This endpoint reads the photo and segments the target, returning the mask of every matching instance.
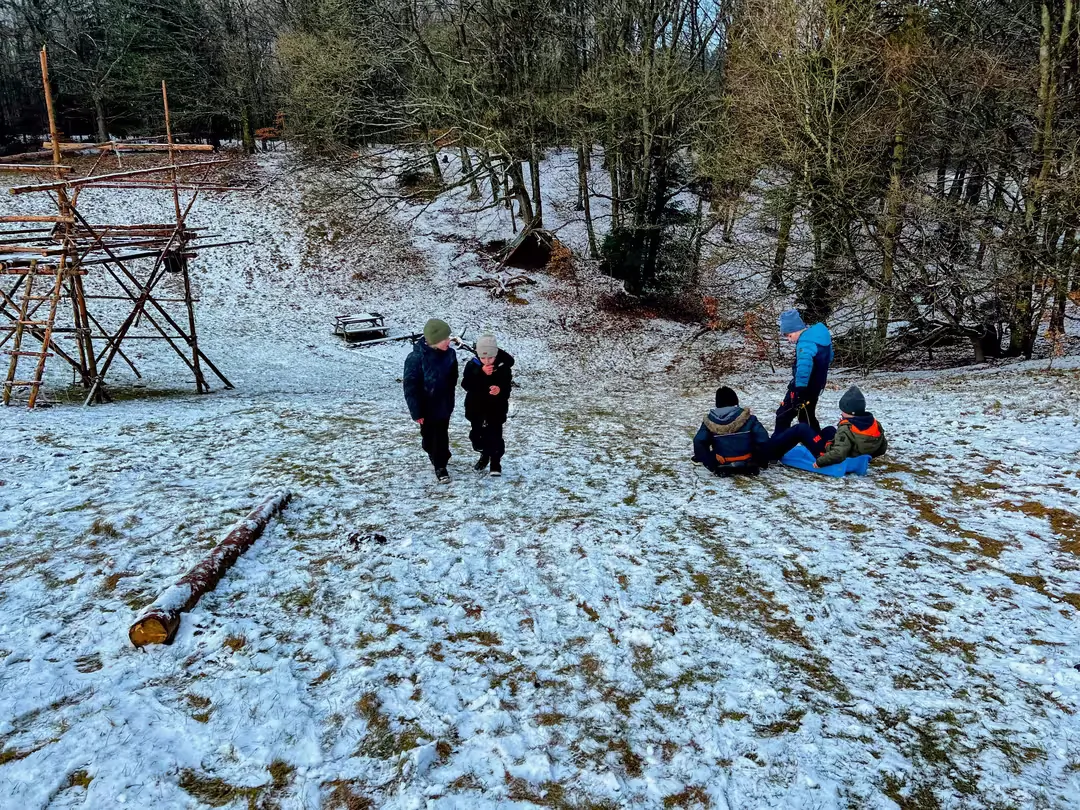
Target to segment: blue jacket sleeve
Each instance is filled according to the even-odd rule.
[[[805,387],[809,384],[814,358],[818,347],[811,339],[803,338],[798,341],[796,348],[796,361],[794,383],[796,387]]]
[[[404,396],[411,417],[414,421],[423,417],[424,413],[422,405],[423,399],[423,374],[419,356],[413,351],[405,360],[403,379]]]
[[[712,448],[711,435],[703,423],[696,434],[693,441],[694,449],[694,459],[700,462],[710,470],[715,470],[717,463]]]

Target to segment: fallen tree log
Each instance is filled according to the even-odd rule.
[[[60,148],[64,151],[90,151],[153,152],[188,151],[215,151],[212,144],[160,143],[146,143],[115,141],[106,142],[81,144],[73,142],[60,142]],[[50,140],[43,143],[43,149],[51,149],[53,144]]]
[[[498,297],[509,294],[515,286],[531,284],[535,284],[536,280],[524,275],[518,275],[505,278],[492,276],[462,280],[458,282],[458,287],[479,287],[489,289],[493,297]]]
[[[25,160],[45,159],[50,160],[54,160],[54,153],[50,148],[36,151],[9,155],[0,157],[0,163],[19,163]],[[84,150],[87,146],[76,144],[70,145],[61,145],[61,153],[67,153],[76,152]]]
[[[152,644],[171,643],[180,624],[181,614],[192,609],[204,594],[213,590],[229,568],[261,535],[270,518],[286,505],[292,495],[287,491],[280,491],[269,497],[245,518],[234,525],[225,537],[208,555],[165,591],[139,614],[129,629],[129,638],[136,647]]]

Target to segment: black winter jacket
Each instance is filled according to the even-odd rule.
[[[415,345],[405,361],[403,380],[404,394],[412,419],[449,420],[454,409],[456,384],[458,377],[458,363],[453,348],[442,351],[430,347],[422,337]]]
[[[465,407],[465,415],[470,422],[483,421],[502,423],[506,421],[512,382],[512,368],[515,362],[513,356],[499,348],[496,357],[493,372],[490,376],[484,373],[480,359],[472,358],[465,366],[461,385],[466,390]],[[489,392],[490,386],[498,386],[501,392],[493,397]]]

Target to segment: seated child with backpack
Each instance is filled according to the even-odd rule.
[[[735,474],[757,475],[761,467],[768,465],[767,447],[769,440],[768,433],[749,409],[740,406],[737,394],[727,386],[717,389],[715,396],[715,407],[708,413],[694,438],[694,462],[699,463],[718,475],[725,476]]]
[[[798,424],[775,434],[768,442],[768,458],[778,460],[800,443],[808,449],[817,460],[814,466],[819,468],[841,463],[844,459],[865,455],[875,458],[887,453],[888,446],[884,431],[872,413],[866,411],[865,397],[857,386],[851,386],[840,399],[841,419],[836,427],[827,427],[816,433],[809,424]]]

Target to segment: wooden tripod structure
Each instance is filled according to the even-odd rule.
[[[142,376],[122,347],[125,340],[150,339],[165,340],[193,373],[198,394],[211,391],[204,372],[204,366],[228,389],[233,385],[199,347],[188,262],[197,249],[243,242],[204,243],[204,230],[187,226],[188,216],[200,192],[232,190],[207,180],[208,172],[229,160],[216,159],[177,164],[176,152],[212,150],[211,146],[178,144],[173,141],[166,85],[162,83],[166,142],[154,144],[61,144],[48,74],[47,55],[44,47],[39,55],[50,130],[52,165],[0,165],[0,171],[53,173],[52,181],[10,188],[11,195],[46,194],[55,205],[56,215],[0,216],[0,223],[17,224],[17,230],[0,230],[0,313],[10,324],[0,328],[0,348],[8,361],[0,395],[4,405],[11,404],[14,389],[28,389],[28,408],[37,405],[47,358],[57,357],[69,364],[86,391],[85,405],[111,401],[104,379],[118,357],[138,376]],[[172,193],[175,222],[140,224],[91,224],[76,207],[81,190],[88,188],[157,188]],[[169,153],[167,165],[96,174],[103,157],[114,152],[118,161],[122,151]],[[62,163],[62,155],[79,151],[98,152],[97,161],[85,176],[75,178],[73,168]],[[95,301],[110,301],[128,312],[118,327],[109,330],[93,310]],[[114,286],[118,295],[88,293],[83,280],[92,270]],[[168,275],[179,279],[183,289],[179,297],[165,298],[154,293]],[[162,304],[183,302],[187,313],[176,319]],[[62,348],[56,339],[63,334],[73,335],[75,347]],[[60,318],[60,303],[70,302],[70,326]],[[154,334],[134,334],[134,327],[147,323]],[[179,179],[199,169],[205,172],[201,180]],[[194,191],[190,200],[182,207],[180,189]]]

